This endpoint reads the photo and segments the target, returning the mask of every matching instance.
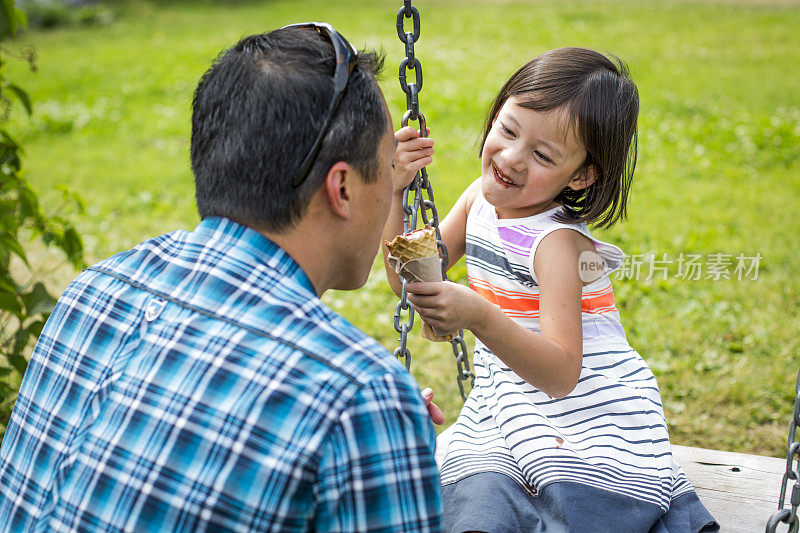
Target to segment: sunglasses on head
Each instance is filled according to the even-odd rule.
[[[306,180],[313,164],[320,150],[322,142],[330,127],[330,123],[338,108],[344,95],[350,75],[356,64],[357,58],[357,50],[329,24],[317,22],[308,22],[288,25],[280,29],[293,28],[311,28],[328,37],[332,44],[336,55],[336,66],[334,74],[334,94],[322,127],[315,140],[300,166],[298,173],[292,182],[292,187],[298,187]]]

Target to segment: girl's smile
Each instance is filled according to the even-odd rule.
[[[494,174],[495,178],[502,187],[520,187],[503,172],[492,162],[492,167]]]
[[[495,208],[499,218],[521,218],[534,215],[556,206],[555,199],[564,188],[583,189],[591,183],[592,172],[584,167],[586,152],[575,136],[573,127],[567,122],[565,110],[537,111],[521,107],[513,96],[505,102],[494,121],[482,150],[482,191],[484,196]]]

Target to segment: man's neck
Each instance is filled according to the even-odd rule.
[[[312,284],[317,295],[321,297],[326,291],[334,286],[335,265],[330,264],[333,256],[330,252],[331,236],[327,227],[304,216],[302,221],[288,231],[278,233],[263,231],[261,233],[279,246],[297,262],[308,277]]]

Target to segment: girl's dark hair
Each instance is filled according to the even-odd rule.
[[[637,156],[638,90],[630,78],[627,66],[614,55],[610,59],[599,53],[588,49],[570,47],[547,51],[521,67],[506,83],[496,97],[487,117],[481,149],[485,143],[495,118],[506,101],[513,96],[518,105],[539,112],[565,108],[569,122],[575,129],[575,135],[588,153],[582,168],[594,167],[597,179],[584,190],[565,189],[555,198],[564,208],[557,218],[563,222],[587,222],[599,227],[609,227],[626,217],[626,204]]]

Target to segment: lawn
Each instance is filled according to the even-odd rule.
[[[421,14],[421,37],[415,49],[425,72],[420,104],[437,144],[436,162],[429,169],[440,211],[445,214],[463,188],[479,174],[476,146],[486,108],[499,87],[520,64],[550,48],[582,45],[624,57],[640,90],[639,156],[627,222],[597,235],[621,246],[631,257],[629,268],[614,280],[616,297],[631,344],[645,357],[659,380],[673,443],[784,456],[800,353],[798,326],[800,315],[800,240],[796,215],[800,206],[800,2],[778,1],[498,1],[415,0]],[[11,62],[10,73],[31,92],[36,112],[30,121],[18,114],[14,129],[27,147],[25,169],[47,210],[59,209],[62,183],[83,196],[87,209],[77,221],[92,262],[151,236],[197,224],[188,154],[191,95],[197,81],[219,51],[246,35],[305,20],[327,20],[358,47],[383,48],[388,58],[383,88],[397,125],[406,103],[397,81],[397,66],[405,53],[394,28],[401,1],[319,1],[156,2],[132,1],[111,4],[115,19],[110,24],[28,33],[10,48],[37,47],[39,72],[29,73],[21,62]],[[323,300],[392,350],[398,341],[391,322],[395,303],[377,262],[367,286],[358,292],[328,292]],[[460,404],[451,347],[422,340],[413,332],[413,373],[422,386],[432,386],[450,421],[455,419]],[[39,259],[53,289],[60,293],[74,273],[50,268],[55,258],[42,252]],[[465,281],[463,261],[450,276]]]

